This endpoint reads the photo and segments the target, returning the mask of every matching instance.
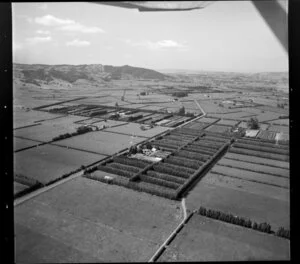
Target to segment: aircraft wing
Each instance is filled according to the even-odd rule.
[[[122,1],[120,2],[93,2],[97,4],[109,5],[113,6],[126,8],[137,9],[141,12],[154,11],[185,11],[204,8],[206,6],[216,1],[158,1],[160,2],[154,1]]]
[[[288,51],[288,30],[287,1],[283,0],[273,0],[269,1],[259,0],[251,1],[262,17],[286,51]],[[202,9],[207,6],[218,1],[152,1],[123,1],[119,2],[92,2],[92,3],[119,7],[126,8],[137,9],[141,12],[162,11],[185,11],[198,9]]]

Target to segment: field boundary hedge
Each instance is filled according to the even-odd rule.
[[[278,232],[272,231],[271,225],[265,222],[263,223],[259,223],[259,224],[249,219],[242,217],[232,215],[234,214],[229,213],[225,213],[218,210],[208,209],[204,207],[200,206],[199,210],[196,212],[200,215],[210,218],[225,222],[232,224],[237,225],[251,229],[269,234],[271,234],[288,239],[290,239],[290,230],[284,229],[283,227],[279,227],[277,231]]]

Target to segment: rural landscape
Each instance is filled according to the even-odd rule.
[[[291,261],[291,235],[295,229],[291,227],[290,140],[290,90],[289,69],[287,34],[288,1],[275,0],[270,1],[176,1],[64,2],[12,3],[13,53],[13,179],[13,249],[15,263],[187,262],[225,261]]]
[[[148,69],[128,66],[117,67],[102,65],[36,65],[14,64],[14,148],[15,172],[14,177],[16,256],[16,262],[61,262],[194,261],[227,260],[289,260],[289,207],[289,118],[288,77],[286,73],[238,74],[212,72],[186,73],[163,73]]]

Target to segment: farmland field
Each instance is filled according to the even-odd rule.
[[[219,119],[204,117],[203,117],[199,119],[195,122],[208,123],[213,123],[217,121]]]
[[[178,262],[211,261],[236,261],[259,260],[290,260],[289,249],[290,245],[288,240],[268,235],[258,232],[230,224],[207,218],[200,215],[194,214],[188,223],[184,227],[171,243],[159,259],[159,262]]]
[[[133,135],[143,137],[152,137],[163,132],[167,131],[169,128],[157,126],[148,130],[142,130],[140,127],[143,125],[134,123],[130,123],[119,127],[112,128],[108,128],[103,131],[106,131],[120,133],[131,135]]]
[[[241,178],[247,180],[272,185],[285,188],[289,188],[289,179],[281,177],[266,174],[240,169],[224,166],[219,165],[215,165],[212,170],[213,173],[215,173],[231,177]]]
[[[51,145],[45,145],[18,152],[14,154],[14,172],[22,174],[29,178],[37,180],[42,183],[45,184],[60,177],[64,174],[68,173],[77,169],[82,165],[88,165],[107,157],[102,155],[97,155],[90,153],[80,151]]]
[[[212,125],[208,127],[204,130],[217,133],[223,133],[229,131],[231,127],[230,126]]]
[[[289,229],[290,223],[290,206],[288,201],[276,199],[255,193],[247,192],[241,190],[210,184],[200,181],[190,193],[187,197],[186,202],[187,208],[191,210],[199,209],[200,205],[212,209],[230,213],[243,217],[248,218],[259,223],[266,222],[270,224],[276,231],[281,226]],[[209,174],[204,177],[209,177]]]
[[[289,126],[272,125],[271,125],[270,126],[268,129],[268,131],[280,132],[288,134],[289,132]]]
[[[117,152],[127,148],[134,144],[139,143],[145,140],[145,138],[137,137],[133,137],[130,135],[126,135],[109,132],[101,131],[95,131],[89,133],[58,141],[51,144],[55,145],[75,148],[80,150],[93,152],[105,155],[111,155]],[[119,129],[121,127],[116,127]]]
[[[289,169],[289,163],[284,161],[280,161],[271,159],[263,158],[254,156],[246,155],[231,153],[225,153],[227,154],[223,157],[236,160],[249,162],[254,163],[253,167],[256,164],[268,165],[276,167]]]
[[[14,141],[14,151],[16,151],[29,147],[35,146],[41,143],[36,141],[24,139],[14,137],[13,139]]]
[[[252,193],[263,196],[289,202],[290,198],[289,191],[290,190],[274,186],[262,184],[255,182],[248,181],[243,179],[229,177],[213,173],[209,173],[202,179],[202,183],[208,184],[212,184],[218,186],[230,188],[241,191]]]
[[[14,136],[43,142],[47,142],[52,141],[53,138],[66,133],[71,133],[76,132],[77,128],[82,125],[73,123],[68,123],[66,117],[66,121],[65,123],[61,123],[61,122],[57,124],[54,123],[50,124],[45,123],[35,126],[28,127],[15,130],[14,131]]]
[[[121,187],[109,185],[79,177],[61,185],[30,200],[16,207],[15,212],[16,262],[36,262],[45,261],[54,263],[59,262],[132,262],[136,261],[147,262],[165,239],[178,224],[182,218],[178,203],[142,193],[138,193]]]
[[[24,190],[28,188],[30,188],[26,185],[22,184],[15,181],[14,181],[13,185],[14,187],[14,195],[15,195]]]
[[[27,112],[24,110],[15,109],[13,115],[13,125],[14,129],[38,123],[38,121],[43,120],[50,119],[62,116],[62,115],[55,114],[51,114],[46,112],[32,110]]]
[[[239,122],[240,121],[228,120],[222,119],[215,124],[217,125],[223,125],[234,126],[238,124]]]
[[[260,172],[270,174],[276,175],[284,177],[289,177],[289,170],[287,169],[283,169],[276,167],[267,166],[265,165],[255,164],[255,166],[253,166],[253,163],[244,162],[242,161],[238,161],[230,159],[223,158],[217,163],[220,165],[238,168],[256,172]]]

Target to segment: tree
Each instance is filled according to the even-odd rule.
[[[178,114],[183,115],[185,114],[185,107],[183,106],[179,109]]]
[[[259,124],[257,118],[253,117],[255,118],[250,118],[252,119],[248,120],[247,124],[250,129],[259,129]]]

